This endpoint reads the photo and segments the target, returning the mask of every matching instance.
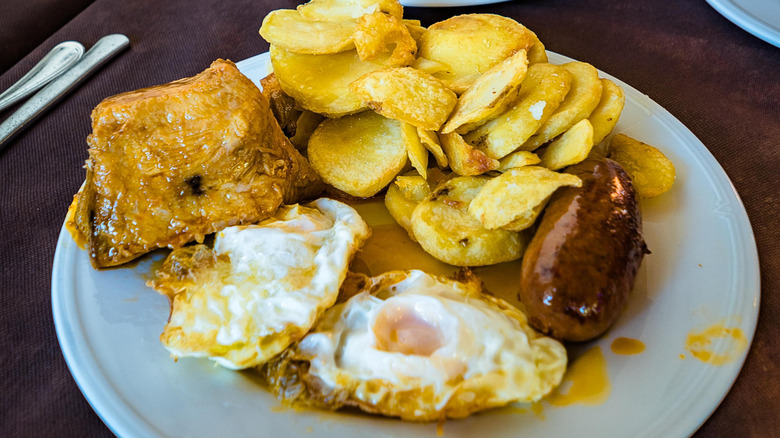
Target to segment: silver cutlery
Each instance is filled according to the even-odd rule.
[[[113,57],[129,46],[129,39],[123,34],[112,34],[104,37],[99,40],[70,68],[52,81],[20,107],[7,119],[0,126],[0,150],[27,126],[43,114],[54,104]]]
[[[0,95],[0,111],[42,87],[73,65],[84,54],[84,48],[82,44],[74,41],[66,41],[57,45],[47,54],[26,74],[22,78]]]

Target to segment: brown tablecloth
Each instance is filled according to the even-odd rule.
[[[132,46],[0,152],[0,365],[0,436],[109,436],[110,432],[82,396],[65,363],[56,338],[51,309],[51,270],[56,241],[68,204],[84,179],[83,163],[87,156],[85,138],[90,130],[89,112],[100,100],[109,95],[193,75],[220,57],[238,61],[269,49],[257,32],[263,17],[272,9],[295,7],[297,1],[223,0],[96,0],[0,77],[0,89],[7,88],[58,42],[74,38],[89,47],[104,34],[120,32],[129,36]],[[743,370],[722,404],[697,433],[697,437],[768,436],[780,434],[780,249],[780,176],[780,50],[736,27],[701,0],[546,0],[511,2],[467,8],[407,8],[406,17],[422,19],[424,26],[458,13],[491,12],[513,17],[536,32],[549,49],[590,63],[638,88],[676,116],[705,144],[727,172],[741,196],[753,226],[760,256],[762,299],[757,333]],[[24,27],[16,37],[24,39]],[[63,4],[85,3],[63,0]],[[6,15],[2,23],[14,21]]]

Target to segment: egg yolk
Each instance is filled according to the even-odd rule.
[[[420,315],[412,309],[403,307],[385,306],[377,316],[373,327],[373,331],[377,341],[377,348],[382,351],[393,352],[409,355],[429,356],[443,345],[443,336],[438,327],[427,321]]]

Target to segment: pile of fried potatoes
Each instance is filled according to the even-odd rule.
[[[487,265],[520,258],[530,237],[528,233],[553,193],[560,187],[582,185],[578,177],[565,173],[566,168],[592,155],[607,156],[619,162],[631,176],[640,197],[654,197],[668,190],[675,180],[674,166],[659,150],[624,135],[611,135],[626,101],[622,89],[585,62],[550,65],[543,45],[534,33],[511,18],[490,14],[458,15],[425,28],[418,21],[405,19],[398,0],[313,0],[293,10],[276,10],[266,15],[259,33],[269,42],[274,74],[262,82],[280,124],[327,184],[348,195],[361,198],[372,197],[386,188],[385,203],[392,216],[428,253],[449,264],[461,266]]]

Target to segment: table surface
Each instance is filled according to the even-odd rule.
[[[131,39],[131,47],[19,136],[0,155],[0,301],[3,315],[0,321],[1,368],[0,436],[108,436],[112,434],[90,407],[71,376],[59,349],[51,313],[51,269],[58,233],[72,196],[83,182],[91,109],[107,96],[194,75],[219,57],[238,61],[269,49],[257,31],[263,18],[271,9],[295,7],[296,1],[233,0],[167,1],[96,0],[0,77],[0,90],[6,89],[58,42],[74,39],[89,47],[104,34],[122,32]],[[536,32],[548,49],[590,63],[634,86],[671,112],[703,142],[725,170],[742,198],[754,230],[760,260],[762,295],[757,332],[741,374],[718,409],[695,435],[705,437],[764,436],[780,429],[780,271],[780,189],[780,49],[762,41],[733,25],[701,0],[544,0],[517,1],[467,8],[406,8],[405,16],[429,24],[459,13],[490,12],[512,17]]]

